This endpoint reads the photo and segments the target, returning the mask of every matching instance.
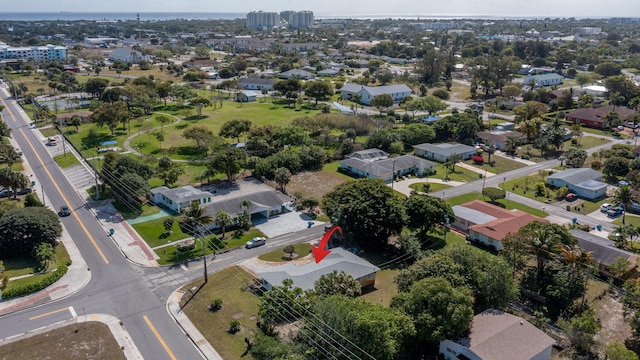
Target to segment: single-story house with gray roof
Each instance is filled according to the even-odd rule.
[[[197,201],[199,204],[204,205],[211,203],[213,196],[213,194],[207,191],[199,190],[189,185],[171,189],[165,186],[156,187],[150,190],[152,199],[155,204],[163,205],[168,208],[178,213],[179,213],[186,207],[190,206],[193,201]]]
[[[415,155],[440,162],[446,162],[452,154],[457,154],[461,155],[463,160],[467,160],[476,154],[478,152],[474,147],[458,143],[448,143],[436,144],[424,143],[413,146]]]
[[[251,102],[256,101],[256,100],[259,95],[257,92],[249,90],[243,90],[239,92],[238,92],[236,97],[236,101],[239,102]]]
[[[577,168],[575,169],[567,169],[548,176],[546,180],[547,184],[558,188],[562,187],[566,187],[577,196],[591,200],[605,196],[608,184],[601,182],[602,174],[590,168]]]
[[[532,82],[538,87],[559,85],[563,83],[564,77],[556,73],[546,73],[548,74],[530,75],[523,79],[523,85],[529,86]]]
[[[544,332],[523,318],[494,309],[489,309],[473,317],[467,337],[457,339],[446,339],[440,342],[439,353],[447,360],[459,360],[463,359],[474,360],[550,360],[552,353],[552,348],[556,341]]]
[[[259,78],[248,78],[246,77],[238,79],[238,82],[241,87],[246,90],[260,90],[265,89],[269,91],[273,91],[273,86],[277,80],[273,79]]]
[[[389,184],[395,177],[411,174],[422,175],[427,172],[432,173],[435,169],[435,164],[429,161],[410,155],[405,155],[393,158],[388,158],[386,153],[378,149],[369,149],[349,155],[339,163],[338,170],[360,178],[378,178]]]
[[[346,99],[351,99],[356,96],[360,96],[359,102],[366,105],[370,105],[373,98],[378,95],[387,94],[391,96],[396,104],[406,97],[411,96],[412,90],[407,85],[403,84],[380,86],[375,87],[365,86],[353,83],[347,83],[340,90],[342,97]]]
[[[324,69],[326,70],[321,70],[317,72],[317,75],[320,76],[330,77],[335,76],[339,73],[339,71],[335,69]]]
[[[292,279],[294,287],[298,287],[304,290],[313,290],[315,282],[323,275],[327,275],[334,271],[343,272],[351,276],[360,283],[362,288],[375,285],[376,272],[380,270],[377,266],[342,248],[333,248],[330,253],[320,263],[310,262],[300,265],[291,262],[284,265],[277,266],[265,271],[258,273],[262,280],[262,284],[265,289],[269,290],[274,286],[281,286],[284,279]]]
[[[574,229],[568,232],[577,239],[579,247],[583,249],[583,251],[590,253],[592,258],[599,266],[599,271],[604,275],[612,277],[616,276],[609,272],[608,267],[612,265],[616,262],[616,259],[620,257],[629,261],[629,266],[626,275],[637,271],[638,256],[637,255],[621,249],[614,247],[614,242],[610,240],[601,237],[582,230]]]
[[[309,80],[314,78],[315,77],[313,73],[299,69],[292,69],[287,71],[279,73],[277,76],[284,79],[294,79]]]
[[[252,219],[258,217],[266,219],[284,212],[287,204],[291,202],[291,198],[275,190],[266,190],[217,201],[206,204],[205,209],[205,214],[214,218],[219,211],[224,211],[235,221],[245,210],[240,204],[242,201],[247,200],[250,204],[246,210]],[[209,228],[214,229],[218,227],[218,224],[210,224]]]

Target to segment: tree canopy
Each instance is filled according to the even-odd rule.
[[[24,207],[26,208],[12,210],[4,214],[0,219],[0,253],[7,257],[18,256],[30,253],[34,247],[40,243],[48,243],[53,246],[57,246],[57,240],[61,234],[62,230],[59,219],[56,213],[44,207]]]

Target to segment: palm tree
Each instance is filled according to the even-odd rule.
[[[545,263],[555,257],[555,255],[561,251],[561,242],[559,237],[556,233],[545,227],[540,227],[531,234],[531,239],[527,245],[528,250],[532,255],[536,256],[537,262],[537,269],[538,279],[542,278]]]
[[[182,222],[190,227],[187,229],[195,234],[198,230],[198,227],[202,227],[206,224],[213,222],[213,218],[206,214],[206,209],[200,205],[198,201],[192,201],[190,206],[186,208],[186,209],[182,216]]]
[[[621,206],[623,207],[623,219],[622,223],[625,224],[625,219],[628,206],[629,207],[635,202],[637,201],[636,196],[628,185],[621,185],[616,192],[614,196],[615,201]]]
[[[22,154],[12,146],[8,145],[2,145],[0,148],[0,163],[4,163],[8,165],[10,169],[13,165],[15,163],[19,160]]]
[[[614,106],[613,107],[612,111],[616,112],[615,111],[615,107],[619,105],[624,99],[624,98],[621,94],[617,92],[614,92],[609,94],[609,103]]]
[[[519,130],[527,137],[527,142],[531,142],[531,139],[535,138],[540,132],[541,123],[539,119],[535,118],[536,119],[526,120],[524,121]]]
[[[485,144],[483,151],[487,153],[488,155],[488,164],[491,165],[491,155],[495,153],[496,148],[495,144],[491,141],[490,140],[486,140],[484,144]]]
[[[461,155],[456,153],[454,153],[449,156],[448,160],[451,166],[451,171],[454,172],[455,172],[455,165],[463,159]]]
[[[215,217],[215,221],[221,229],[222,233],[222,238],[226,237],[225,236],[225,232],[226,226],[230,224],[232,222],[232,218],[229,214],[222,210],[221,210],[216,213]]]
[[[515,154],[518,145],[520,141],[520,138],[516,135],[508,135],[506,139],[504,146],[505,151],[510,154]]]
[[[608,123],[608,126],[612,128],[622,125],[622,121],[620,118],[618,113],[613,111],[608,113],[607,113],[604,118]]]
[[[613,241],[614,241],[614,245],[619,248],[624,249],[626,243],[627,237],[627,227],[625,226],[618,226],[611,232],[608,238]]]

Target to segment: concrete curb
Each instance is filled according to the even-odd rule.
[[[224,360],[204,337],[186,315],[182,311],[179,304],[181,299],[185,292],[178,289],[169,296],[166,306],[167,311],[174,319],[188,337],[193,343],[196,348],[200,351],[203,358],[211,360]]]

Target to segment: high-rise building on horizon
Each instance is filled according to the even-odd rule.
[[[288,23],[289,21],[289,27],[294,29],[309,28],[313,25],[314,15],[312,11],[301,11],[299,12],[295,12],[289,16]]]
[[[257,30],[264,30],[269,29],[280,24],[280,16],[277,12],[273,12],[253,11],[247,14],[246,23],[246,27]]]

